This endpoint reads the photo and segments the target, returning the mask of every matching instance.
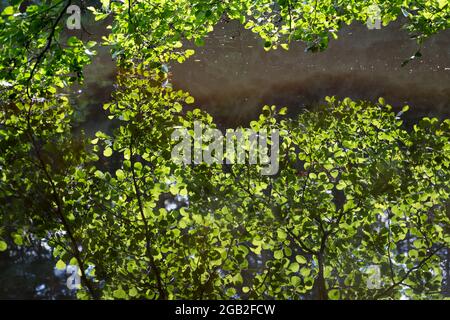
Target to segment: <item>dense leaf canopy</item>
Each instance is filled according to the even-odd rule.
[[[407,107],[397,115],[382,98],[376,103],[329,98],[320,108],[303,112],[294,118],[285,117],[286,110],[273,106],[263,106],[261,116],[250,124],[253,129],[280,130],[280,172],[274,176],[261,176],[260,166],[211,164],[181,165],[171,161],[171,152],[176,142],[170,138],[174,128],[186,128],[192,135],[195,120],[215,128],[212,116],[190,106],[196,101],[187,93],[162,85],[167,76],[163,65],[171,60],[183,61],[196,53],[192,50],[183,50],[183,40],[194,41],[198,46],[221,18],[239,19],[245,26],[260,35],[267,50],[296,45],[297,40],[306,41],[312,51],[323,50],[344,23],[367,20],[370,1],[212,0],[102,1],[101,8],[90,8],[98,19],[112,17],[111,32],[104,40],[122,68],[111,101],[103,106],[116,128],[112,133],[98,132],[92,137],[75,134],[72,129],[74,120],[71,100],[63,89],[82,79],[83,68],[95,53],[95,43],[64,36],[65,13],[72,0],[27,4],[17,0],[4,7],[0,20],[0,250],[9,250],[9,246],[25,246],[38,239],[47,239],[60,269],[71,263],[80,267],[82,285],[78,298],[158,299],[273,298],[281,299],[440,298],[446,249],[450,246],[449,181],[450,169],[450,121],[425,118],[409,129],[404,126],[402,116]],[[443,0],[399,1],[378,1],[384,25],[404,15],[407,28],[420,44],[430,36],[450,26],[450,5]],[[376,288],[368,287],[369,267],[380,266],[381,284]]]

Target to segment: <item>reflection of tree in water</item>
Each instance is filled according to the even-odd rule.
[[[283,168],[277,177],[265,181],[249,167],[177,167],[167,158],[172,146],[167,129],[176,126],[192,127],[192,122],[199,119],[213,125],[212,118],[200,112],[182,113],[183,105],[194,103],[188,94],[149,84],[147,68],[138,68],[136,73],[125,74],[106,109],[120,126],[110,134],[99,133],[85,148],[83,137],[78,141],[71,134],[73,119],[82,118],[83,113],[70,118],[74,107],[68,102],[37,103],[28,93],[28,101],[18,105],[17,91],[2,106],[2,151],[0,157],[4,178],[0,219],[9,228],[26,227],[20,232],[50,239],[60,264],[77,259],[85,284],[92,298],[260,298],[333,298],[390,297],[434,298],[442,287],[443,272],[448,275],[448,261],[442,260],[448,246],[448,220],[441,205],[447,199],[448,161],[444,162],[447,125],[429,133],[435,120],[425,120],[413,134],[399,130],[400,118],[383,110],[384,102],[372,105],[361,103],[331,101],[326,109],[303,114],[297,119],[276,123],[277,110],[268,106],[253,126],[268,127],[275,125],[287,134],[286,144],[282,146]],[[27,250],[10,245],[9,253],[1,255],[2,296],[24,298],[70,298],[63,272],[52,274],[55,262],[44,244],[34,244]],[[115,56],[119,55],[125,69],[130,69],[130,62],[143,63],[148,53],[155,60],[145,66],[154,71],[170,59],[185,60],[171,31],[174,25],[166,25],[168,15],[158,16],[163,32],[153,37],[144,29],[149,45],[143,46],[139,27],[130,31],[130,18],[118,14],[119,27],[112,35],[130,34],[130,42],[117,41]],[[57,81],[48,67],[56,62],[47,60],[44,69],[47,83],[33,71],[24,85],[36,97],[53,96],[57,89],[45,85]],[[377,293],[366,291],[362,269],[371,264],[382,264],[385,288]],[[201,21],[213,13],[200,11],[195,18],[199,33],[180,18],[174,26],[196,31],[190,39],[199,42],[204,25],[214,24],[212,19]],[[155,18],[148,15],[152,8],[134,7],[137,20]],[[62,54],[87,52],[80,42],[73,40],[74,50]],[[97,283],[85,275],[91,266],[95,266]],[[300,38],[308,42],[318,39],[315,31]],[[230,52],[231,61],[244,61],[238,52]],[[388,225],[377,218],[380,212],[388,214]],[[34,70],[46,52],[45,48],[32,66]],[[166,10],[176,13],[183,8],[171,5]],[[265,39],[277,29],[259,34]],[[64,71],[66,64],[62,61],[56,68]],[[46,49],[50,48],[53,32],[52,28]],[[263,44],[267,50],[275,40]],[[154,74],[155,82],[162,79],[159,74]],[[427,178],[429,173],[437,177],[433,180]],[[10,237],[9,229],[2,237]]]
[[[206,38],[204,47],[195,48],[196,53],[182,64],[175,62],[172,65],[174,88],[190,92],[195,98],[198,105],[212,115],[216,121],[226,126],[246,125],[258,115],[262,104],[288,106],[290,115],[294,116],[306,108],[320,104],[326,96],[333,95],[376,102],[379,97],[385,97],[394,107],[399,108],[406,104],[411,105],[411,112],[406,116],[413,122],[425,116],[432,117],[445,118],[449,116],[450,90],[450,72],[444,69],[450,58],[450,53],[447,49],[450,44],[449,29],[435,36],[422,47],[423,57],[402,68],[402,62],[408,54],[417,50],[416,44],[401,27],[403,19],[378,30],[369,30],[365,24],[355,24],[341,28],[338,40],[330,41],[330,47],[322,53],[305,52],[305,44],[297,42],[291,44],[288,51],[282,49],[265,52],[258,36],[247,30],[237,21],[227,23],[221,22]]]
[[[54,268],[56,262],[48,248],[45,244],[35,244],[29,247],[16,248],[0,253],[0,299],[73,299],[73,294],[66,286],[66,277],[65,273]]]

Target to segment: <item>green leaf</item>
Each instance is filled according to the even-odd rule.
[[[303,268],[300,270],[300,274],[304,277],[308,277],[310,275],[311,271],[309,268]]]
[[[284,256],[283,250],[276,250],[274,253],[274,258],[280,260],[278,259],[282,259]]]
[[[110,0],[100,0],[100,1],[102,5],[103,10],[105,10],[105,12],[108,8],[110,4]]]
[[[339,181],[338,185],[336,187],[337,190],[342,190],[346,188],[346,183],[343,181]]]
[[[291,263],[289,267],[289,269],[293,272],[298,272],[299,270],[299,264],[295,262],[293,263]]]
[[[279,230],[278,228],[277,233],[279,240],[285,240],[287,238],[287,234],[284,230],[280,229]]]
[[[174,110],[177,112],[181,112],[182,110],[182,105],[180,103],[176,102],[174,104]]]
[[[339,290],[333,289],[328,292],[328,297],[333,300],[338,300],[340,296],[340,294]]]
[[[117,171],[116,169],[116,175],[119,180],[124,180],[125,178],[125,174],[123,170],[122,169],[118,169]]]
[[[9,6],[7,7],[3,10],[2,15],[10,15],[14,14],[14,8],[13,6]]]
[[[135,289],[134,287],[130,289],[129,292],[129,296],[132,297],[136,297],[138,293],[136,289],[136,287]]]
[[[120,286],[120,288],[114,291],[113,294],[115,298],[121,299],[125,299],[127,298],[127,294]]]
[[[7,247],[7,243],[4,241],[0,241],[0,252],[6,251],[8,246]]]
[[[236,289],[234,288],[229,288],[226,290],[226,294],[231,297],[235,295],[236,295]]]
[[[306,264],[307,262],[307,260],[305,259],[306,258],[300,255],[298,255],[295,257],[297,262],[300,264]]]
[[[450,5],[449,4],[448,0],[437,0],[439,5],[439,9],[443,9],[446,5]]]
[[[280,115],[286,115],[287,113],[287,107],[283,107],[278,113]]]
[[[60,270],[64,270],[66,269],[66,265],[64,261],[60,260],[56,263],[56,269]]]
[[[192,104],[196,101],[195,100],[192,96],[190,96],[186,98],[185,102],[188,104]]]
[[[196,38],[194,42],[196,46],[201,47],[205,45],[205,41],[201,38]]]
[[[191,49],[189,49],[185,51],[186,58],[187,57],[189,57],[195,54],[195,51]]]
[[[103,153],[103,154],[105,157],[109,157],[111,156],[113,152],[111,148],[110,147],[106,147]]]
[[[15,244],[19,246],[23,245],[23,237],[19,234],[13,234],[13,240]]]
[[[290,283],[294,286],[299,286],[301,284],[301,280],[300,277],[296,276],[292,276],[290,279]]]
[[[77,46],[80,42],[80,41],[76,36],[72,36],[67,39],[67,45],[70,46]]]

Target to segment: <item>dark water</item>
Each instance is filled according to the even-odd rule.
[[[171,81],[174,88],[190,92],[196,101],[195,106],[209,112],[220,125],[232,127],[245,124],[257,117],[265,104],[289,107],[291,116],[298,113],[301,108],[314,106],[329,95],[374,101],[381,97],[398,109],[407,104],[411,107],[408,117],[413,120],[425,116],[434,116],[447,119],[450,115],[450,29],[428,39],[421,51],[423,56],[402,67],[402,63],[417,51],[418,45],[401,27],[401,23],[394,23],[379,30],[369,30],[365,25],[359,24],[344,27],[339,33],[339,39],[331,41],[328,50],[318,53],[305,52],[305,45],[299,42],[291,43],[289,51],[281,49],[265,52],[258,36],[245,29],[236,21],[221,21],[207,38],[204,47],[195,47],[196,54],[182,64],[175,62],[170,65]],[[84,127],[90,132],[105,129],[108,123],[100,105],[109,100],[116,73],[115,65],[110,56],[108,48],[100,48],[91,66],[86,67],[86,81],[82,93],[78,94],[77,103],[85,117]],[[84,34],[84,39],[95,40],[106,34],[105,23],[90,31],[96,33],[91,36]]]
[[[417,45],[400,26],[398,22],[380,30],[368,30],[365,25],[355,24],[340,31],[338,40],[331,41],[328,49],[321,53],[305,52],[305,45],[300,43],[292,43],[288,52],[283,49],[267,52],[262,49],[262,44],[256,35],[244,29],[236,22],[219,24],[206,41],[205,47],[195,49],[198,53],[182,64],[174,64],[172,68],[174,87],[189,91],[196,99],[196,104],[209,112],[220,122],[230,126],[247,123],[258,115],[263,105],[288,106],[293,115],[305,106],[315,105],[327,95],[377,101],[380,96],[385,97],[388,103],[398,107],[406,104],[410,105],[413,118],[427,115],[446,117],[450,116],[450,29],[428,40],[422,50],[422,60],[413,61],[402,68],[401,63],[417,51]]]
[[[207,38],[204,47],[195,48],[196,54],[182,64],[175,62],[170,65],[173,88],[189,91],[196,99],[195,105],[207,111],[223,126],[244,125],[259,115],[260,110],[265,104],[289,107],[292,116],[302,108],[314,106],[328,95],[375,101],[381,96],[386,98],[387,102],[398,108],[406,104],[410,105],[409,118],[416,119],[425,116],[435,116],[439,118],[449,118],[450,111],[450,29],[428,39],[421,51],[423,56],[402,67],[402,62],[415,53],[419,47],[401,27],[401,23],[394,23],[379,30],[370,30],[360,23],[344,27],[339,33],[339,39],[331,41],[328,50],[318,53],[305,52],[305,45],[298,42],[291,43],[289,51],[282,49],[265,52],[258,36],[245,29],[236,21],[227,22],[221,21]],[[77,94],[77,103],[84,118],[84,127],[89,132],[106,129],[108,123],[100,106],[109,100],[116,74],[115,62],[110,57],[109,48],[100,48],[92,64],[86,68],[86,79],[81,94]],[[83,34],[83,39],[98,40],[107,33],[105,22],[89,31],[94,35]],[[73,32],[74,35],[81,36],[81,32]]]
[[[341,30],[338,40],[332,41],[328,49],[321,53],[305,53],[305,44],[292,43],[289,52],[282,49],[266,52],[258,37],[235,22],[221,22],[207,38],[205,47],[196,48],[197,53],[183,64],[173,63],[170,67],[173,88],[189,91],[196,99],[195,105],[209,112],[220,126],[229,127],[244,125],[258,116],[263,105],[289,106],[292,116],[306,106],[312,107],[328,95],[376,101],[381,96],[385,97],[387,102],[398,108],[406,104],[410,105],[409,118],[414,119],[424,116],[434,116],[447,119],[450,114],[450,30],[443,32],[427,41],[422,50],[423,57],[401,68],[402,62],[417,51],[417,45],[396,22],[380,30],[369,30],[363,25],[354,24]],[[53,268],[55,262],[44,249],[35,254],[30,250],[21,250],[10,253],[0,253],[0,298],[54,298],[71,297],[64,287],[64,278],[55,276]],[[73,97],[80,123],[78,129],[85,129],[89,135],[99,130],[108,130],[109,123],[101,105],[108,101],[113,90],[116,73],[115,63],[111,58],[108,48],[100,48],[92,64],[85,69],[85,85],[73,88]],[[68,33],[86,40],[100,40],[102,36],[107,34],[106,27],[108,20],[88,28],[92,35],[79,31]]]
[[[63,271],[56,270],[55,267],[56,260],[52,257],[51,252],[46,248],[39,245],[34,245],[30,247],[15,248],[6,252],[0,252],[0,299],[73,299],[76,293],[66,288],[66,276]]]

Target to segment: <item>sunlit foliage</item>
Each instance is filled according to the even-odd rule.
[[[276,129],[281,132],[280,171],[276,176],[260,176],[259,166],[237,165],[177,165],[171,159],[173,128],[186,127],[192,135],[194,120],[215,127],[212,116],[188,106],[196,102],[188,93],[174,90],[161,84],[167,76],[161,66],[171,59],[182,61],[195,53],[191,50],[183,50],[182,41],[188,39],[202,46],[205,36],[224,15],[239,20],[264,38],[266,50],[301,39],[309,44],[311,49],[325,49],[330,35],[334,35],[343,23],[366,22],[368,1],[131,1],[125,2],[105,2],[97,11],[97,18],[113,17],[111,33],[106,40],[125,71],[118,76],[116,89],[110,102],[103,106],[116,128],[112,133],[99,132],[93,137],[72,134],[73,108],[68,97],[57,90],[82,79],[82,69],[89,61],[95,44],[70,38],[61,44],[62,16],[71,0],[23,7],[18,0],[3,10],[0,20],[0,237],[0,251],[8,250],[9,245],[24,246],[33,238],[49,240],[59,269],[70,263],[80,266],[82,283],[78,298],[160,299],[251,298],[305,299],[398,298],[439,298],[443,279],[441,263],[450,244],[449,203],[449,120],[423,119],[408,130],[402,123],[402,115],[407,108],[397,115],[382,98],[376,103],[328,98],[321,108],[303,112],[293,119],[285,117],[286,110],[266,105],[260,117],[250,124],[253,129]],[[449,3],[440,1],[379,1],[385,24],[402,14],[408,17],[407,27],[420,40],[449,27]],[[368,267],[373,265],[381,267],[380,287],[368,288]]]

